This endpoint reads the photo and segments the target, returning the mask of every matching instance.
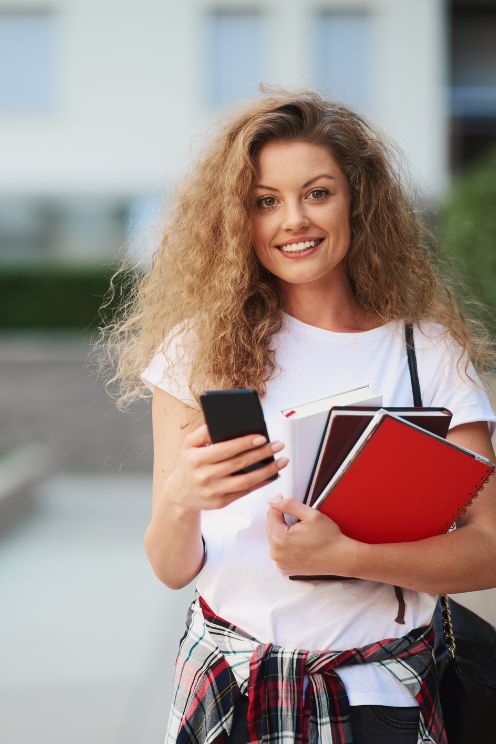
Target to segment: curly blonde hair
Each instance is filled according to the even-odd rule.
[[[250,222],[258,152],[270,141],[301,141],[327,146],[347,178],[351,195],[351,242],[347,258],[347,271],[356,300],[368,313],[373,312],[385,323],[393,320],[438,322],[449,332],[481,370],[491,357],[489,337],[481,321],[468,320],[441,265],[440,251],[409,202],[395,160],[395,152],[361,115],[310,90],[271,89],[230,116],[179,186],[149,272],[130,272],[121,294],[126,295],[111,323],[101,329],[104,346],[114,369],[109,384],[118,383],[118,406],[125,407],[131,400],[148,394],[139,376],[161,343],[187,328],[194,328],[196,343],[189,384],[196,400],[204,388],[252,387],[262,395],[276,368],[271,339],[282,326],[282,309],[275,279],[259,262],[253,249]]]

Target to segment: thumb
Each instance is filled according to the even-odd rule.
[[[269,503],[272,509],[294,516],[300,520],[304,520],[315,514],[315,509],[306,505],[299,501],[294,499],[283,498],[279,496],[273,499],[269,499]]]

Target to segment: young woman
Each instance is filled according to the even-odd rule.
[[[154,475],[152,517],[145,536],[146,552],[155,573],[167,587],[178,589],[196,579],[196,593],[179,650],[167,742],[334,742],[340,744],[446,742],[432,662],[430,622],[438,594],[496,587],[496,483],[491,481],[451,533],[405,544],[368,545],[347,538],[333,521],[294,498],[285,481],[280,409],[367,383],[383,395],[383,405],[413,405],[404,339],[404,322],[412,323],[424,406],[443,406],[454,412],[449,439],[493,459],[490,430],[496,420],[473,365],[490,359],[481,325],[469,324],[439,273],[420,224],[403,191],[386,146],[360,116],[309,91],[282,91],[261,96],[228,120],[183,183],[150,271],[142,278],[112,339],[121,351],[117,377],[128,385],[128,398],[139,393],[143,382],[153,390]],[[197,402],[203,389],[254,387],[260,394],[271,442],[252,435],[212,445]],[[241,476],[235,472],[276,452],[275,463]],[[342,576],[336,580],[292,581],[291,574]],[[289,527],[283,514],[299,519]]]

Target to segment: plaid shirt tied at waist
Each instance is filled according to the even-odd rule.
[[[216,615],[197,592],[188,612],[186,631],[181,640],[176,662],[174,693],[165,744],[227,744],[232,725],[234,706],[241,694],[248,694],[248,744],[276,743],[313,744],[352,744],[349,703],[345,688],[336,670],[342,666],[366,663],[379,664],[404,685],[420,705],[418,744],[447,744],[437,690],[437,677],[432,652],[433,626],[414,629],[403,637],[382,640],[362,647],[341,651],[310,651],[301,649],[291,650],[269,643],[263,644],[238,627]],[[304,675],[309,676],[309,683],[303,700]]]

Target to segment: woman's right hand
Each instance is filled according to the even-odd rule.
[[[232,475],[237,471],[281,451],[285,445],[281,442],[266,442],[265,438],[257,434],[244,436],[224,442],[212,444],[208,432],[207,426],[203,424],[185,437],[176,467],[164,483],[164,497],[184,511],[189,512],[222,508],[241,497],[268,484],[270,477],[284,468],[290,462],[284,457],[245,474]]]

